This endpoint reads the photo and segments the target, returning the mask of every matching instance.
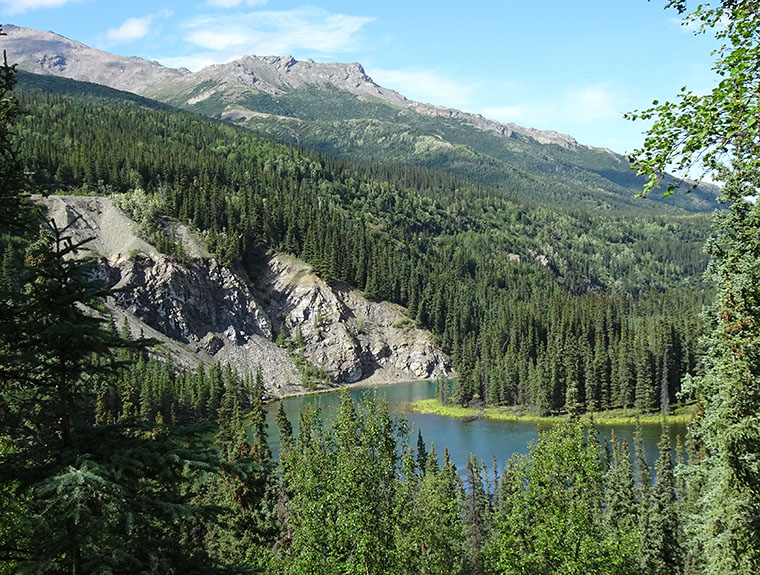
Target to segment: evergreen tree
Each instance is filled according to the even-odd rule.
[[[28,218],[19,186],[19,168],[8,145],[9,125],[14,107],[7,94],[13,81],[13,69],[6,65],[0,69],[2,100],[0,107],[0,164],[3,229],[16,234],[14,243],[28,246],[25,263],[14,263],[23,298],[3,293],[0,320],[0,501],[5,512],[0,533],[0,552],[18,571],[82,573],[155,570],[159,571],[214,572],[203,549],[184,544],[181,533],[199,509],[185,503],[182,493],[191,491],[184,474],[201,466],[214,466],[214,452],[198,443],[198,434],[178,435],[107,423],[94,424],[96,399],[103,397],[118,366],[111,351],[119,348],[145,346],[146,341],[131,342],[121,339],[88,307],[109,293],[101,284],[92,281],[90,262],[73,257],[87,242],[74,242],[54,220],[30,243],[37,225]]]
[[[23,169],[18,157],[15,133],[15,121],[19,111],[18,102],[13,93],[13,88],[16,82],[16,66],[8,64],[7,55],[3,50],[3,61],[0,67],[0,228],[3,234],[23,235],[29,232],[36,212],[24,191],[24,176]],[[0,26],[0,36],[5,35]]]
[[[647,509],[646,531],[642,532],[643,540],[641,552],[641,563],[645,572],[656,574],[678,574],[683,572],[684,568],[681,540],[682,536],[677,513],[676,496],[670,449],[670,438],[664,426],[659,445],[659,456],[656,466],[656,484],[651,490],[649,503]]]
[[[542,432],[528,456],[513,456],[501,487],[500,506],[495,518],[497,528],[486,552],[486,573],[525,573],[540,574],[563,573],[628,573],[632,559],[618,543],[623,534],[602,523],[602,488],[603,472],[598,443],[586,439],[587,431],[576,419]]]
[[[639,511],[636,505],[635,496],[636,492],[628,445],[626,441],[618,442],[613,433],[612,442],[612,462],[605,476],[605,493],[604,518],[608,532],[620,534],[616,542],[618,550],[617,556],[628,559],[628,568],[631,573],[635,571],[633,557],[637,556],[640,543],[638,519]]]
[[[287,448],[293,437],[293,431],[292,426],[285,412],[284,407],[282,402],[280,402],[276,416],[276,422],[278,427],[281,447],[280,446],[281,451]]]
[[[424,441],[420,430],[418,430],[417,446],[416,465],[424,475],[427,465],[427,459],[428,455]]]
[[[756,573],[760,568],[760,474],[757,462],[760,457],[760,431],[756,423],[760,405],[760,357],[758,353],[760,326],[760,272],[757,255],[760,244],[760,209],[756,200],[760,177],[757,159],[760,153],[757,95],[760,82],[760,12],[755,0],[726,0],[700,4],[686,21],[697,24],[699,33],[713,31],[719,43],[714,68],[721,80],[710,92],[699,96],[683,88],[676,102],[656,103],[652,109],[630,115],[655,120],[642,149],[634,153],[634,166],[649,177],[645,192],[656,188],[666,168],[687,172],[691,168],[707,169],[723,184],[720,201],[727,207],[715,213],[716,238],[707,245],[711,258],[709,273],[719,291],[710,313],[711,333],[707,341],[707,371],[704,377],[692,380],[690,389],[704,409],[697,422],[696,432],[706,454],[698,462],[702,492],[698,511],[691,519],[696,547],[701,548],[705,573]],[[670,0],[667,5],[685,13],[685,0]],[[669,191],[678,186],[678,180],[669,185]]]
[[[466,527],[468,540],[468,552],[470,559],[468,572],[474,574],[483,573],[483,561],[482,557],[485,537],[487,532],[490,512],[490,507],[486,490],[484,487],[479,465],[477,460],[472,454],[465,467],[467,492],[466,491],[464,523]]]

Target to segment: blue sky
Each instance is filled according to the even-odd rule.
[[[0,22],[52,31],[95,47],[126,56],[140,56],[173,67],[184,66],[194,70],[249,54],[294,56],[298,59],[339,62],[358,61],[378,84],[395,89],[411,99],[458,108],[506,122],[569,133],[582,143],[628,152],[642,144],[644,124],[625,121],[621,113],[648,106],[653,100],[670,98],[684,85],[700,93],[712,88],[711,51],[714,46],[709,37],[694,36],[678,19],[676,12],[663,10],[664,0],[604,0],[468,1],[386,0],[382,2],[315,0],[311,2],[268,0],[0,0]]]

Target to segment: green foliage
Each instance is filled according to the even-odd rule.
[[[13,89],[16,82],[16,73],[15,66],[8,65],[6,54],[3,50],[3,62],[0,66],[0,230],[4,233],[17,234],[26,232],[34,215],[34,210],[28,200],[27,194],[23,193],[24,174],[18,158],[17,149],[18,144],[15,135],[15,124],[19,112],[17,100],[13,94]],[[0,36],[4,35],[0,26]]]
[[[615,555],[624,559],[624,563],[628,563],[633,572],[633,558],[638,550],[640,542],[639,521],[639,510],[636,504],[634,478],[627,441],[619,443],[613,435],[612,440],[612,461],[604,477],[605,491],[606,495],[604,505],[603,518],[608,532],[620,534],[616,544]]]
[[[487,551],[487,573],[630,573],[631,551],[619,543],[628,539],[626,525],[606,524],[603,519],[604,501],[603,479],[604,471],[598,445],[590,429],[585,428],[575,420],[542,432],[529,456],[515,456],[511,459],[501,486],[500,508],[496,512],[497,529]]]
[[[353,161],[395,163],[425,167],[452,174],[530,201],[591,209],[662,212],[675,205],[688,210],[711,210],[714,206],[714,194],[702,189],[689,198],[674,197],[666,201],[634,200],[630,196],[643,185],[643,180],[630,173],[626,160],[606,150],[574,146],[544,145],[518,133],[508,137],[501,133],[474,127],[470,120],[422,114],[408,110],[400,111],[385,103],[364,99],[332,89],[320,89],[315,96],[314,90],[290,90],[284,95],[255,94],[240,101],[242,107],[271,115],[250,117],[242,124],[254,133],[293,145],[303,145]],[[214,95],[190,108],[202,114],[218,117],[229,104]],[[183,107],[188,97],[167,100]]]
[[[23,98],[31,113],[24,121],[24,159],[38,187],[105,188],[125,192],[123,205],[158,236],[155,241],[174,253],[171,235],[163,236],[165,217],[196,227],[222,262],[238,261],[254,270],[263,248],[283,249],[308,261],[325,278],[344,281],[371,296],[405,305],[418,324],[433,331],[444,348],[452,354],[464,403],[477,395],[483,403],[526,405],[545,415],[564,408],[570,382],[574,405],[581,410],[637,405],[641,411],[661,408],[662,367],[668,354],[668,401],[676,401],[681,375],[695,372],[699,326],[697,311],[704,297],[697,279],[705,260],[699,249],[707,230],[703,217],[620,217],[518,204],[501,193],[447,175],[409,166],[353,165],[312,152],[299,152],[257,139],[246,132],[183,114],[136,109],[130,104],[105,107],[46,96],[44,101],[31,90]],[[304,386],[314,386],[321,379],[317,369],[304,363]],[[636,349],[647,355],[631,356],[627,334],[638,337]],[[652,334],[664,325],[675,333],[669,341]],[[569,364],[564,350],[577,354]],[[668,296],[655,293],[668,288]]]
[[[170,223],[161,218],[161,214],[166,213],[167,209],[159,195],[149,195],[139,187],[126,193],[118,194],[114,197],[116,205],[138,224],[137,235],[156,246],[159,252],[172,256],[179,261],[186,261],[187,257],[182,247],[181,241],[177,241]]]
[[[659,445],[659,457],[656,464],[656,473],[657,481],[649,493],[649,500],[644,512],[642,535],[641,566],[643,572],[667,575],[682,573],[684,569],[684,560],[682,544],[682,527],[676,504],[677,496],[670,451],[671,447],[667,430],[664,426]]]
[[[664,168],[673,164],[683,171],[703,167],[723,184],[720,201],[727,207],[715,214],[715,238],[707,244],[711,259],[708,275],[717,285],[717,299],[707,314],[711,333],[706,339],[706,374],[689,380],[688,390],[696,396],[703,411],[694,428],[700,449],[697,463],[690,474],[693,505],[687,529],[691,536],[689,545],[692,564],[705,573],[754,573],[760,569],[760,526],[757,509],[760,492],[760,436],[758,430],[760,363],[758,347],[760,328],[758,247],[760,243],[760,212],[756,201],[760,177],[760,130],[757,95],[760,84],[760,13],[754,0],[725,1],[701,4],[686,20],[702,33],[712,32],[721,43],[714,68],[721,80],[709,94],[697,95],[683,88],[676,102],[657,103],[640,115],[656,120],[642,149],[636,153],[636,167],[649,178],[644,194],[655,187]],[[682,13],[687,9],[684,1],[674,0],[667,3]]]
[[[387,573],[392,557],[394,523],[394,497],[397,459],[393,425],[386,406],[374,402],[362,404],[361,417],[347,393],[343,394],[338,416],[329,434],[322,437],[319,423],[310,412],[303,414],[299,434],[292,448],[285,454],[284,467],[285,480],[292,497],[286,522],[293,535],[286,552],[289,572],[297,573],[318,571],[326,573]]]
[[[154,421],[138,422],[138,414],[152,415],[150,395],[139,392],[140,408],[133,380],[124,373],[124,390],[117,390],[123,360],[130,359],[130,350],[143,347],[150,342],[124,339],[96,313],[97,303],[110,292],[92,278],[92,262],[74,257],[87,242],[74,243],[52,219],[42,230],[29,216],[34,213],[23,193],[13,149],[5,138],[2,142],[3,195],[13,213],[3,214],[0,332],[0,505],[3,511],[0,532],[0,563],[2,572],[25,573],[105,572],[216,573],[205,547],[194,545],[191,526],[202,520],[213,520],[211,508],[191,502],[198,478],[219,468],[217,454],[203,438],[208,436],[208,429],[166,428],[158,411]],[[5,65],[1,69],[2,95],[0,133],[10,135],[13,104],[7,93],[13,82],[13,69]],[[118,424],[105,400],[124,399],[124,414]]]
[[[83,306],[107,293],[102,286],[92,282],[87,262],[68,257],[83,246],[70,241],[52,220],[49,231],[28,247],[24,301],[13,306],[13,325],[2,324],[2,424],[0,434],[14,447],[3,455],[0,482],[26,503],[24,517],[2,545],[13,550],[20,571],[59,570],[75,572],[109,569],[178,571],[211,568],[202,551],[185,548],[179,537],[166,539],[166,534],[200,516],[203,510],[186,502],[191,488],[185,474],[193,469],[210,470],[215,465],[215,453],[199,442],[200,432],[164,432],[126,423],[105,423],[93,425],[96,397],[105,391],[118,367],[111,350],[142,346],[147,342],[126,342]]]
[[[760,59],[760,17],[754,0],[726,1],[700,4],[683,22],[696,27],[699,34],[713,31],[721,46],[716,52],[716,62],[713,69],[720,78],[718,85],[708,94],[698,95],[683,87],[676,102],[655,103],[649,109],[627,115],[631,119],[654,119],[654,123],[648,134],[642,149],[633,153],[633,165],[649,180],[643,190],[644,195],[657,187],[666,167],[671,169],[675,168],[685,179],[690,171],[702,169],[702,175],[719,172],[725,165],[739,158],[743,167],[752,171],[758,163],[756,151],[760,135],[757,94],[760,84],[757,63]],[[676,8],[681,13],[686,12],[686,3],[681,0],[670,0],[667,6]],[[667,190],[671,192],[682,184],[683,180],[669,183]]]
[[[417,166],[356,164],[259,140],[244,131],[103,91],[58,81],[75,99],[38,94],[32,86],[21,99],[24,111],[14,128],[15,102],[9,95],[14,70],[6,66],[0,76],[3,192],[15,208],[3,213],[0,279],[0,569],[11,572],[213,572],[225,568],[293,573],[598,573],[755,572],[758,565],[758,332],[760,213],[750,198],[760,186],[752,106],[732,109],[728,98],[710,100],[746,120],[745,130],[731,135],[731,166],[724,174],[727,209],[719,213],[710,271],[718,286],[704,375],[698,378],[701,284],[696,278],[705,263],[697,248],[707,234],[704,217],[604,216],[575,209],[559,210],[516,202],[503,192]],[[613,444],[612,458],[604,457],[593,430],[576,419],[542,432],[529,455],[513,458],[500,477],[471,457],[461,478],[446,454],[442,465],[418,434],[416,454],[404,424],[391,419],[386,405],[370,400],[356,405],[345,394],[336,423],[326,430],[313,410],[303,413],[296,438],[283,412],[277,419],[284,441],[278,470],[268,452],[263,379],[216,365],[183,372],[166,359],[145,354],[94,313],[93,303],[109,292],[90,280],[88,262],[67,258],[84,245],[71,243],[53,222],[47,236],[27,223],[21,166],[37,191],[120,191],[134,216],[157,234],[161,218],[173,218],[198,229],[221,260],[254,268],[264,247],[287,251],[308,260],[323,277],[345,281],[375,298],[398,302],[451,353],[457,372],[457,401],[521,406],[542,414],[616,407],[665,412],[678,400],[682,376],[698,399],[700,418],[689,459],[699,465],[672,467],[667,444],[661,444],[654,485],[640,445],[633,466],[626,446]],[[461,125],[448,124],[446,138],[458,141],[455,155],[444,157],[417,117],[419,131],[408,142],[427,165],[498,177],[498,163],[517,150],[473,150]],[[747,2],[725,2],[721,13],[702,8],[698,15],[731,15],[727,41],[754,37]],[[579,190],[576,184],[515,174],[505,181],[534,188],[543,199]],[[590,170],[588,186],[607,178],[624,188],[631,183],[590,152],[578,160]],[[524,161],[556,168],[562,179],[573,169],[566,151],[551,149],[543,160],[526,146]],[[726,53],[726,73],[740,72],[747,51]],[[304,373],[313,379],[324,375],[305,361]],[[321,123],[325,110],[314,107],[311,118]],[[14,133],[22,138],[18,162]],[[32,78],[28,86],[53,84]],[[599,205],[592,193],[582,201]]]

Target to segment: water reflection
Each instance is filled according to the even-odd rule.
[[[406,418],[412,431],[410,443],[416,446],[417,430],[421,431],[428,449],[434,442],[440,461],[443,457],[444,448],[448,449],[451,458],[461,472],[471,453],[491,466],[494,457],[500,469],[514,453],[527,453],[530,444],[538,438],[538,428],[535,423],[486,420],[465,421],[436,415],[412,413],[409,409],[409,403],[435,396],[435,383],[431,381],[418,381],[371,387],[354,387],[350,389],[351,397],[357,402],[364,395],[375,395],[388,401],[392,414]],[[336,392],[320,394],[285,398],[283,404],[286,413],[297,433],[299,412],[308,404],[320,406],[326,426],[333,421],[341,395]],[[661,429],[659,425],[642,425],[642,436],[648,462],[652,465],[657,458]],[[627,440],[632,451],[635,425],[598,426],[600,439],[609,439],[613,432],[619,440]],[[270,446],[275,457],[279,450],[279,436],[275,420],[278,403],[268,405],[268,418]],[[669,431],[673,446],[677,435],[684,437],[685,425],[671,425]]]

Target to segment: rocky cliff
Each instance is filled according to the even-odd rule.
[[[450,372],[448,359],[433,344],[428,335],[412,326],[400,309],[389,304],[367,301],[360,293],[345,286],[329,286],[311,272],[310,267],[291,257],[269,253],[255,271],[255,277],[217,264],[188,229],[165,221],[182,241],[187,260],[182,262],[158,252],[154,247],[136,236],[137,225],[119,211],[110,198],[55,196],[44,199],[50,215],[61,225],[72,224],[69,232],[75,239],[96,238],[90,244],[90,254],[99,257],[99,274],[119,291],[107,304],[119,323],[126,319],[134,332],[158,338],[179,364],[193,366],[202,361],[228,363],[240,371],[261,367],[270,393],[277,395],[302,392],[306,384],[309,388],[359,382],[389,382],[445,376]],[[326,374],[325,381],[303,376],[306,372]]]
[[[369,301],[357,291],[344,286],[329,286],[311,272],[307,266],[289,256],[275,255],[266,261],[260,282],[264,289],[264,298],[270,300],[266,310],[275,322],[275,329],[303,341],[302,347],[307,358],[316,365],[325,367],[333,379],[340,382],[351,383],[363,380],[398,380],[423,379],[448,375],[448,362],[430,341],[426,333],[415,328],[398,307],[389,304]]]

